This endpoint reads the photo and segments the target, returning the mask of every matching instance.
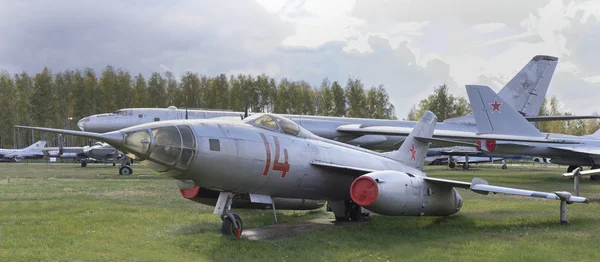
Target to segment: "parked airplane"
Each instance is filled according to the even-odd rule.
[[[248,195],[251,202],[277,206],[272,198],[327,200],[337,220],[362,220],[366,214],[362,207],[382,215],[405,216],[448,216],[456,213],[462,208],[462,199],[455,188],[469,189],[480,194],[498,193],[561,200],[561,222],[566,222],[566,202],[588,203],[588,199],[571,195],[567,192],[548,193],[489,185],[484,179],[475,178],[470,182],[458,181],[428,177],[422,169],[437,119],[433,113],[427,111],[398,150],[386,153],[380,153],[319,137],[284,117],[267,114],[256,114],[238,122],[217,119],[207,120],[175,120],[144,124],[106,133],[98,133],[38,127],[18,127],[41,131],[67,134],[97,139],[149,162],[150,167],[177,180],[184,197],[194,200],[204,188],[220,192],[213,212],[222,218],[222,234],[240,237],[243,227],[241,217],[230,212],[230,206],[236,195]]]
[[[478,132],[484,134],[514,135],[545,138],[552,139],[562,139],[574,142],[569,145],[561,145],[545,143],[533,143],[510,141],[496,142],[492,147],[487,147],[487,151],[498,154],[515,155],[528,155],[549,158],[552,163],[564,165],[569,165],[567,172],[571,172],[581,166],[591,166],[592,169],[600,169],[600,129],[591,135],[583,136],[575,136],[560,134],[543,133],[534,127],[512,108],[499,96],[495,94],[493,90],[486,86],[467,86],[467,91],[473,112],[476,120]],[[599,179],[600,177],[594,176],[595,179]]]
[[[25,148],[21,149],[0,149],[0,158],[10,160],[19,161],[23,159],[36,159],[43,158],[44,155],[41,149],[44,148],[47,143],[46,141],[41,140]]]
[[[63,147],[63,143],[62,134],[58,134],[58,147],[46,148],[41,148],[45,155],[50,158],[53,157],[63,159],[76,159],[80,160],[81,167],[86,167],[89,159],[93,159],[97,161],[112,162],[114,167],[120,154],[118,150],[106,143],[98,142],[91,146],[75,147]],[[123,161],[119,170],[119,174],[124,175],[132,174],[133,171],[129,163]]]

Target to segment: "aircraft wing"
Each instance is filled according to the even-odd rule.
[[[511,195],[516,195],[530,197],[560,200],[563,198],[569,202],[589,203],[588,199],[583,197],[573,196],[570,193],[561,191],[552,193],[546,192],[534,191],[514,188],[490,185],[485,180],[478,178],[473,178],[471,182],[467,182],[430,177],[422,177],[425,181],[443,186],[468,189],[480,194],[486,195],[490,193],[499,193]],[[353,176],[359,176],[373,172],[378,170],[367,169],[317,161],[311,161],[311,165],[321,168],[338,171]]]
[[[600,147],[588,146],[576,146],[578,147],[570,146],[550,146],[549,148],[569,153],[575,153],[589,155],[600,155]]]
[[[339,165],[337,164],[324,162],[315,160],[310,162],[311,165],[314,166],[325,169],[329,170],[336,171],[353,176],[357,177],[365,174],[373,172],[378,171],[378,170],[367,169],[355,167]]]
[[[576,116],[566,115],[564,116],[525,116],[525,118],[529,121],[533,122],[554,121],[579,120],[577,119],[599,119],[600,117],[600,116],[596,115]]]
[[[63,147],[62,149],[63,153],[74,153],[79,154],[84,152],[84,151],[82,147]],[[45,147],[40,150],[44,152],[53,151],[57,151],[61,150],[60,147]]]
[[[472,183],[457,181],[428,177],[423,178],[428,182],[460,188],[469,189],[480,194],[486,195],[490,193],[499,193],[511,195],[517,195],[530,197],[560,200],[564,198],[567,202],[590,203],[588,199],[583,197],[573,196],[570,193],[561,191],[552,193],[512,188],[499,186],[489,185],[487,181],[479,178],[473,178]]]
[[[457,141],[453,141],[453,139],[482,140],[493,140],[502,141],[523,142],[550,143],[559,144],[580,144],[580,142],[566,140],[564,139],[550,139],[543,137],[541,137],[495,134],[479,134],[470,132],[446,130],[440,130],[436,129],[433,134],[433,137],[440,139],[449,144]],[[349,125],[343,125],[337,128],[338,132],[342,133],[360,135],[366,135],[371,134],[397,136],[407,136],[413,129],[409,127],[383,126],[362,126],[358,124],[351,124]],[[454,144],[457,145],[465,145],[463,144]]]

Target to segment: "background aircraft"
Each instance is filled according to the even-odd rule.
[[[514,135],[554,139],[561,139],[572,141],[572,144],[565,145],[561,145],[546,143],[534,143],[511,141],[504,141],[496,142],[493,147],[488,147],[487,151],[499,154],[514,155],[530,155],[551,158],[550,162],[557,164],[569,165],[567,172],[571,172],[576,168],[582,166],[591,166],[592,169],[600,169],[600,129],[591,135],[583,136],[576,136],[557,134],[542,133],[528,122],[517,112],[512,108],[499,96],[495,94],[493,90],[486,86],[467,86],[467,91],[469,98],[476,120],[478,132],[482,134]],[[595,179],[599,179],[600,177],[594,176]]]
[[[21,149],[0,149],[0,158],[10,160],[19,161],[23,159],[39,159],[44,157],[44,154],[41,149],[43,149],[48,142],[41,140],[25,148]]]
[[[375,213],[398,216],[447,216],[457,213],[462,206],[462,199],[455,188],[465,188],[484,195],[490,192],[541,198],[561,200],[561,214],[566,214],[566,202],[588,203],[587,198],[572,196],[566,192],[547,193],[488,185],[486,181],[476,178],[471,182],[457,181],[427,177],[422,169],[437,119],[433,113],[426,112],[398,151],[379,153],[316,136],[292,121],[277,115],[257,114],[238,122],[223,120],[174,120],[145,124],[107,133],[97,133],[36,127],[21,127],[34,130],[82,136],[104,141],[119,149],[147,160],[150,167],[163,174],[177,179],[186,197],[192,199],[204,188],[219,191],[214,213],[222,216],[222,233],[239,237],[243,228],[242,220],[238,215],[231,213],[230,206],[235,195],[248,195],[251,202],[274,205],[273,197],[300,199],[327,200],[337,220],[361,220],[365,214],[363,207]]]
[[[94,159],[95,161],[112,162],[114,167],[120,155],[118,150],[106,143],[98,142],[91,146],[75,147],[63,147],[63,143],[62,134],[58,134],[58,147],[46,148],[41,148],[47,158],[53,157],[63,159],[76,159],[80,161],[82,167],[86,167],[89,160]],[[119,170],[119,174],[124,175],[132,174],[132,169],[128,160],[124,160]]]
[[[531,120],[538,121],[579,118],[587,118],[583,117],[566,116],[550,117],[545,116],[541,117],[536,116],[547,90],[558,60],[554,57],[539,55],[532,58],[499,93],[503,96]],[[336,117],[302,116],[298,115],[284,115],[315,134],[327,138],[370,149],[381,150],[393,150],[398,148],[404,139],[404,136],[368,135],[358,135],[342,131],[346,128],[357,125],[414,127],[416,122],[410,121],[379,120]],[[123,109],[107,114],[94,115],[81,119],[78,123],[80,130],[95,132],[107,132],[140,124],[164,120],[187,119],[226,118],[236,119],[245,113],[236,112],[178,109],[174,106],[166,109],[149,108],[131,109]],[[472,115],[467,115],[459,118],[449,119],[438,125],[438,129],[447,130],[476,132],[474,119]],[[469,154],[475,154],[479,153],[475,147],[471,147],[467,152],[459,152],[454,148],[448,148],[440,151],[448,155],[466,156],[466,162],[469,162]],[[454,162],[450,160],[450,166],[454,168]]]

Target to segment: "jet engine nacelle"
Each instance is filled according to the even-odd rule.
[[[396,171],[377,171],[359,177],[353,182],[350,188],[350,194],[353,201],[357,204],[373,212],[385,215],[400,216],[418,216],[422,215],[435,216],[445,216],[453,214],[459,211],[462,206],[462,199],[453,187],[439,185],[427,182],[422,177]]]
[[[325,205],[325,201],[318,200],[302,199],[281,198],[273,197],[272,199],[277,210],[312,210],[321,208]],[[220,192],[218,191],[198,187],[194,185],[194,186],[188,189],[182,188],[180,185],[180,190],[183,197],[190,200],[203,204],[211,206],[215,206]],[[252,203],[248,195],[244,194],[238,194],[233,199],[231,208],[242,209],[270,209],[273,207],[269,204],[257,203]]]

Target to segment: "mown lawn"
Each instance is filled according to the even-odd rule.
[[[433,261],[600,261],[599,243],[600,237],[600,183],[582,181],[581,193],[593,201],[589,204],[569,205],[570,226],[561,226],[558,222],[558,201],[499,195],[483,196],[460,189],[464,202],[462,211],[451,217],[394,217],[376,216],[367,224],[349,227],[336,227],[292,237],[254,241],[234,239],[220,235],[220,219],[212,213],[212,207],[200,205],[182,198],[174,181],[136,165],[132,176],[118,176],[116,168],[109,165],[95,164],[82,168],[75,164],[46,164],[0,163],[0,261],[83,260],[179,261],[184,260],[229,261],[313,261],[332,260],[397,261],[402,260]],[[482,165],[468,171],[448,169],[444,167],[428,168],[431,176],[468,181],[474,176],[482,177],[493,184],[545,191],[572,190],[572,180],[560,178],[564,168],[512,167],[508,170]],[[272,224],[272,211],[253,211],[235,210],[243,219],[246,227],[255,227]],[[333,218],[332,214],[321,211],[313,212],[278,211],[279,222],[292,223],[315,218]]]

